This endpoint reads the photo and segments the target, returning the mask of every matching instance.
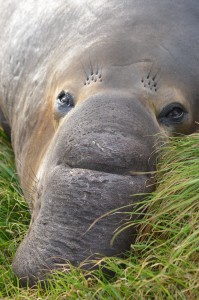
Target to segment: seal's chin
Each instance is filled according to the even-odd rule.
[[[16,254],[13,266],[15,272],[19,278],[25,278],[24,283],[28,277],[32,285],[37,278],[42,278],[42,274],[63,264],[69,261],[74,265],[78,265],[87,258],[96,258],[96,253],[105,256],[119,255],[129,249],[130,245],[135,239],[136,230],[132,227],[127,231],[122,232],[114,241],[112,246],[111,241],[117,228],[130,217],[123,213],[133,209],[124,207],[141,199],[141,197],[132,197],[132,194],[151,192],[154,186],[147,186],[148,176],[144,175],[138,176],[129,176],[76,168],[71,169],[61,166],[57,166],[48,172],[45,181],[42,182],[43,187],[43,191],[40,210],[36,219],[32,224],[26,237],[20,246]]]

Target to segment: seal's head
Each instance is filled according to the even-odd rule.
[[[40,113],[33,133],[22,146],[27,161],[21,172],[21,180],[25,190],[28,169],[35,171],[38,180],[35,184],[30,175],[29,185],[35,189],[32,205],[32,219],[29,231],[17,252],[13,265],[15,271],[20,278],[29,278],[32,284],[35,277],[42,277],[42,272],[54,268],[67,261],[77,265],[84,260],[97,254],[106,255],[117,255],[128,249],[135,237],[135,229],[123,231],[110,246],[110,242],[116,229],[124,222],[125,215],[117,212],[99,219],[102,215],[140,200],[140,197],[132,197],[133,194],[151,192],[155,187],[149,180],[149,173],[155,169],[155,148],[157,135],[167,136],[177,134],[188,134],[195,131],[197,117],[195,92],[199,70],[195,63],[198,58],[198,52],[194,52],[190,60],[187,56],[187,41],[192,39],[189,31],[182,33],[179,28],[185,20],[172,16],[169,5],[160,13],[156,4],[150,12],[139,5],[136,12],[132,7],[117,11],[120,17],[109,20],[105,9],[101,15],[103,27],[95,26],[99,20],[94,23],[96,39],[92,30],[83,35],[85,47],[80,44],[69,51],[67,43],[65,39],[53,54],[56,59],[56,67],[49,62],[49,83],[43,96],[44,101],[40,106]],[[191,17],[186,15],[187,29],[191,24]],[[138,26],[129,22],[136,16]],[[99,220],[89,229],[90,225],[98,219]],[[192,34],[197,32],[193,27]],[[170,21],[166,21],[169,15]]]

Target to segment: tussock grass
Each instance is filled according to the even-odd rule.
[[[165,145],[161,155],[156,176],[158,182],[156,191],[144,200],[136,213],[147,209],[144,219],[140,223],[140,231],[136,243],[128,254],[125,259],[115,258],[103,258],[103,262],[109,270],[116,275],[110,278],[102,272],[102,267],[97,271],[87,271],[83,274],[79,269],[68,265],[69,273],[56,272],[51,275],[45,288],[40,283],[34,288],[20,288],[17,280],[12,273],[11,266],[12,259],[17,245],[24,235],[29,223],[29,215],[27,206],[20,195],[20,190],[13,164],[13,155],[8,142],[2,132],[0,138],[0,274],[0,299],[46,299],[50,300],[63,299],[148,299],[188,299],[192,300],[199,299],[199,172],[199,134],[178,138],[173,138]],[[140,222],[131,220],[126,223],[126,227],[136,225]],[[132,217],[130,212],[128,218]]]

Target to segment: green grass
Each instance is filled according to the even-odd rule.
[[[58,272],[54,273],[48,281],[48,285],[44,288],[39,284],[34,288],[20,288],[17,280],[11,271],[11,263],[17,246],[27,230],[30,217],[27,206],[20,195],[20,189],[15,172],[12,152],[9,144],[4,135],[0,133],[0,237],[0,299],[46,299],[50,300],[63,299],[131,299],[135,300],[142,299],[187,299],[191,300],[199,299],[199,177],[199,135],[195,135],[171,139],[165,146],[161,153],[160,162],[158,166],[157,179],[158,183],[156,191],[144,201],[140,210],[147,207],[147,213],[142,221],[139,235],[137,241],[125,259],[113,258],[103,258],[107,268],[114,272],[116,276],[109,278],[104,275],[101,269],[83,274],[79,269],[68,266],[71,271],[66,273]],[[132,219],[125,226],[134,226]]]

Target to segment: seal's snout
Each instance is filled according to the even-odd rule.
[[[93,170],[116,174],[127,174],[131,171],[137,171],[146,172],[152,169],[153,160],[149,160],[154,142],[150,132],[156,133],[157,129],[151,116],[147,114],[142,105],[131,97],[122,94],[118,95],[117,94],[101,94],[93,96],[88,99],[78,108],[74,112],[62,125],[58,139],[62,142],[58,145],[59,161],[69,167]]]
[[[122,95],[103,94],[91,97],[75,108],[71,114],[64,119],[58,131],[53,144],[49,149],[46,160],[51,163],[44,168],[40,183],[42,187],[41,202],[41,208],[33,223],[27,236],[19,248],[15,257],[14,266],[15,272],[21,277],[29,278],[34,284],[34,278],[43,278],[44,274],[50,269],[56,268],[68,261],[76,265],[88,258],[94,258],[98,254],[111,256],[120,254],[127,250],[135,239],[136,229],[132,228],[121,233],[114,241],[113,246],[110,243],[118,226],[125,222],[123,213],[111,214],[116,208],[123,212],[125,206],[135,202],[139,202],[140,197],[131,197],[132,194],[151,192],[155,187],[147,184],[149,175],[130,176],[130,171],[150,171],[154,166],[149,158],[153,150],[154,140],[150,133],[152,129],[154,134],[157,129],[150,114],[146,113],[141,104],[137,103],[133,98]],[[41,276],[40,270],[45,270]],[[97,220],[93,227],[89,227]],[[139,217],[135,214],[134,218]]]

